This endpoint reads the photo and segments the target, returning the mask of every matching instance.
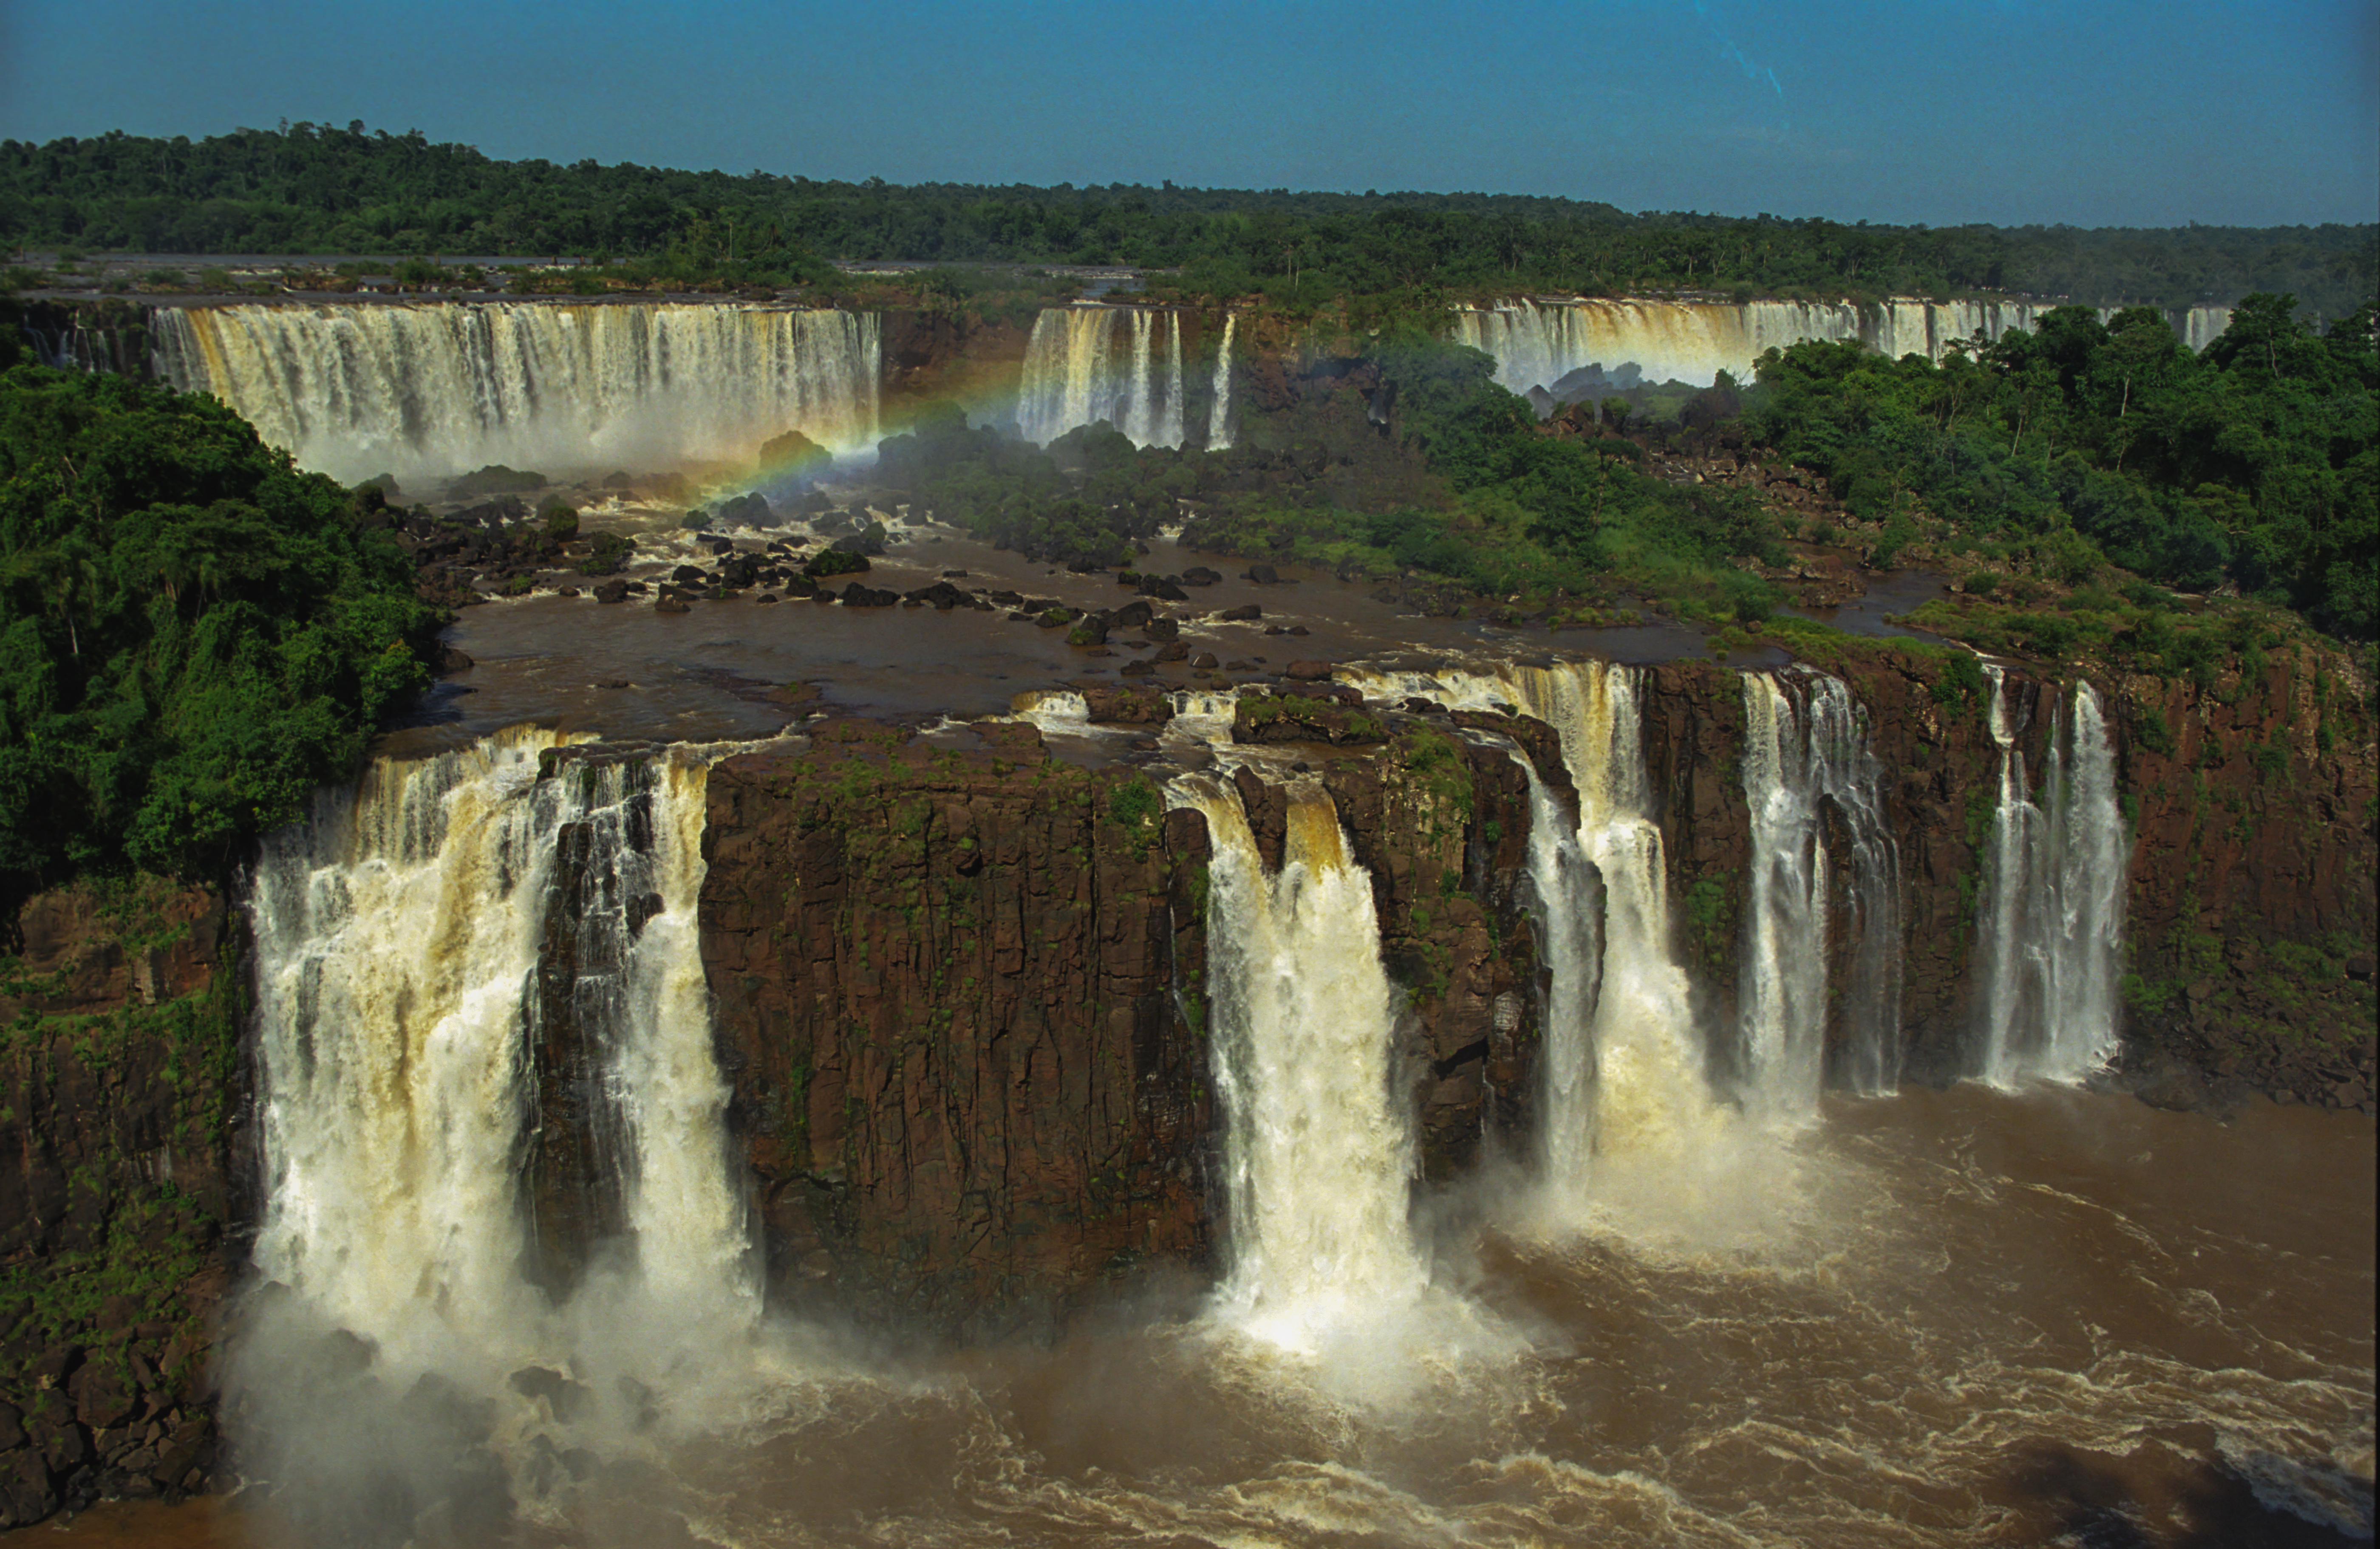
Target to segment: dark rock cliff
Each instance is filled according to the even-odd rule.
[[[1149,1256],[1203,1264],[1209,1257],[1214,1115],[1196,1009],[1203,979],[1202,821],[1165,812],[1158,791],[1128,771],[1088,772],[1047,759],[1030,726],[985,726],[978,747],[955,752],[868,722],[820,726],[808,752],[733,757],[712,771],[702,928],[721,1055],[735,1091],[730,1115],[752,1168],[772,1297],[800,1302],[817,1291],[924,1324],[980,1330],[1032,1316]]]
[[[2150,677],[2098,683],[2119,760],[2119,792],[2132,835],[2119,1075],[2153,1102],[2220,1107],[2254,1090],[2332,1107],[2363,1107],[2372,1102],[2375,781],[2371,724],[2355,690],[2309,656],[2273,660],[2259,674],[2204,686]],[[1829,663],[1864,708],[1900,865],[1904,1068],[1911,1080],[1945,1081],[1962,1072],[1975,1029],[1970,970],[1998,788],[1999,760],[1982,689],[1948,686],[1936,664],[1882,650]],[[1655,667],[1644,703],[1648,770],[1659,802],[1682,950],[1701,974],[1718,1027],[1730,1024],[1751,843],[1741,763],[1744,720],[1740,676],[1707,662]],[[2052,700],[2071,684],[2011,672],[2006,688],[2030,781],[2044,779]],[[1846,983],[1848,941],[1836,932],[1829,982]]]
[[[1087,771],[1050,758],[1027,725],[978,727],[978,746],[953,749],[871,722],[822,725],[807,749],[732,757],[712,770],[701,926],[722,1060],[735,1090],[730,1117],[751,1171],[772,1296],[969,1333],[1038,1321],[1151,1259],[1210,1269],[1223,1210],[1205,1020],[1207,827],[1129,768]],[[1536,1040],[1535,959],[1519,885],[1529,822],[1526,778],[1504,746],[1407,723],[1384,745],[1326,761],[1321,777],[1374,886],[1385,960],[1410,996],[1402,1045],[1431,1176],[1448,1177],[1524,1122]],[[1267,864],[1279,865],[1287,807],[1282,789],[1242,769],[1234,781]]]
[[[213,1318],[232,1272],[225,1249],[225,1225],[249,1215],[235,1163],[231,1120],[242,1101],[236,1066],[243,998],[222,898],[210,890],[147,883],[65,889],[34,897],[18,912],[0,970],[0,1526],[27,1523],[101,1496],[164,1496],[205,1487],[213,1465]]]

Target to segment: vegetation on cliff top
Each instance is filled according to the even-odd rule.
[[[2255,296],[2243,300],[2227,332],[2198,356],[2182,347],[2158,312],[2129,309],[2104,323],[2087,308],[2062,308],[1977,351],[1887,360],[1852,344],[1808,343],[1766,356],[1743,414],[1749,437],[1822,474],[1854,515],[1885,523],[1884,547],[1895,551],[1930,525],[1949,554],[2001,563],[2015,558],[2071,587],[2101,579],[2110,563],[2168,587],[2198,593],[2222,587],[2301,611],[2332,634],[2369,639],[2380,624],[2380,357],[2369,304],[2319,335],[2296,315],[2290,296]]]
[[[345,127],[302,123],[191,140],[110,135],[42,143],[0,141],[0,243],[189,253],[325,252],[606,257],[652,265],[655,278],[759,282],[813,277],[813,253],[848,260],[908,260],[947,264],[1064,263],[1180,267],[1182,290],[1203,296],[1262,296],[1306,311],[1348,297],[1555,289],[1603,296],[1682,288],[1789,297],[2016,292],[2107,305],[2228,303],[2249,290],[2291,291],[2325,317],[2343,316],[2380,285],[2380,232],[2370,226],[2169,230],[1884,226],[1826,220],[1622,212],[1608,204],[1536,197],[1403,192],[1351,194],[1132,187],[899,186],[616,165],[495,161],[468,147],[367,130],[359,120]]]
[[[428,681],[419,648],[435,621],[415,596],[411,567],[368,506],[329,479],[300,472],[218,402],[127,379],[20,366],[0,374],[0,881],[11,891],[84,871],[136,867],[176,876],[214,876],[242,840],[300,815],[316,786],[351,774],[384,708]]]
[[[2380,590],[2380,369],[2365,310],[2317,336],[2281,297],[2251,297],[2223,340],[2192,357],[2154,311],[2053,310],[2041,328],[1945,358],[1888,360],[1852,344],[1809,343],[1767,356],[1752,389],[1729,382],[1679,398],[1684,423],[1644,426],[1626,401],[1576,407],[1547,425],[1495,381],[1488,357],[1414,333],[1373,337],[1296,402],[1246,414],[1237,445],[1214,453],[1136,447],[1104,423],[1074,430],[1045,451],[1003,439],[941,406],[885,444],[879,474],[943,517],[1039,560],[1117,566],[1187,502],[1190,546],[1255,560],[1319,563],[1349,575],[1444,581],[1497,609],[1581,625],[1625,621],[1629,593],[1688,620],[1721,626],[1721,648],[1764,642],[1825,654],[1827,630],[1785,613],[1788,539],[1827,537],[1823,524],[1774,507],[1757,490],[1683,479],[1674,460],[1723,438],[1758,443],[1817,474],[1839,503],[1839,540],[1876,569],[1912,561],[1950,568],[1963,585],[1914,621],[1954,639],[2052,660],[2088,656],[2208,685],[2220,670],[2281,646],[2295,608],[2334,636],[2370,640]]]

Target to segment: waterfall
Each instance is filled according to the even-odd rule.
[[[1553,803],[1553,823],[1533,826],[1531,870],[1547,911],[1542,920],[1551,947],[1582,959],[1548,1010],[1542,1169],[1557,1195],[1584,1191],[1597,1152],[1674,1151],[1708,1127],[1714,1114],[1686,972],[1674,954],[1661,835],[1653,817],[1642,743],[1636,672],[1597,661],[1548,667],[1505,666],[1491,675],[1456,672],[1429,675],[1346,676],[1382,696],[1420,695],[1458,708],[1519,710],[1553,727],[1580,801],[1574,823]],[[1600,958],[1592,974],[1581,971],[1596,942],[1587,922],[1600,918]]]
[[[370,1342],[383,1371],[431,1374],[483,1390],[528,1358],[637,1368],[648,1384],[754,1323],[759,1303],[742,1199],[730,1179],[723,1118],[727,1089],[714,1063],[696,929],[706,769],[675,757],[573,765],[539,779],[552,734],[512,733],[424,762],[376,764],[356,788],[320,795],[312,819],[267,840],[249,893],[257,957],[257,1065],[267,1197],[254,1261],[313,1314]],[[571,1312],[577,1325],[613,1321],[634,1336],[600,1350],[566,1330],[533,1277],[545,1201],[525,1197],[524,1177],[592,1159],[588,1219],[617,1225],[625,1239],[601,1276],[591,1268]],[[560,1083],[540,1079],[560,1022],[575,1023],[588,1067]],[[574,1122],[540,1104],[568,1090],[586,1099]]]
[[[1881,768],[1869,750],[1865,727],[1847,685],[1828,674],[1746,673],[1742,681],[1747,732],[1742,766],[1753,848],[1739,992],[1742,1079],[1746,1106],[1767,1119],[1794,1120],[1814,1118],[1824,1080],[1830,1020],[1840,1029],[1840,1072],[1848,1084],[1867,1094],[1889,1091],[1898,1081],[1900,963],[1898,854],[1882,809]],[[1839,885],[1842,914],[1854,939],[1849,980],[1829,995],[1829,937]]]
[[[1336,813],[1326,795],[1293,789],[1286,849],[1280,872],[1267,876],[1241,805],[1231,792],[1198,781],[1179,796],[1206,814],[1213,844],[1208,901],[1210,1023],[1218,1089],[1226,1112],[1231,1254],[1220,1301],[1232,1324],[1286,1349],[1306,1352],[1423,1295],[1427,1277],[1407,1221],[1408,1188],[1415,1170],[1410,1116],[1390,1090],[1395,995],[1381,962],[1370,877],[1349,859]]]
[[[1591,1148],[1596,1052],[1591,1032],[1603,973],[1601,930],[1605,902],[1601,876],[1584,847],[1581,827],[1526,759],[1532,811],[1527,864],[1548,979],[1542,1022],[1548,1032],[1542,1052],[1547,1116],[1541,1144],[1544,1176],[1575,1184],[1586,1175]]]
[[[1079,427],[1105,419],[1138,445],[1180,446],[1184,431],[1180,314],[1170,309],[1090,305],[1043,309],[1038,319],[1026,350],[1018,408],[1018,423],[1025,439],[1043,445]],[[1119,324],[1127,337],[1118,344]]]
[[[2219,306],[2195,306],[2177,314],[2174,319],[2176,328],[2187,348],[2193,353],[2199,353],[2228,331],[2234,309]]]
[[[1228,449],[1232,443],[1230,423],[1232,347],[1237,314],[1226,311],[1214,375],[1206,445],[1208,450]]]
[[[1954,342],[2032,327],[2044,307],[2024,300],[1935,302],[1898,298],[1878,305],[1758,300],[1741,304],[1645,300],[1512,301],[1456,311],[1453,338],[1497,357],[1496,381],[1520,395],[1543,387],[1557,402],[1572,402],[1605,390],[1672,380],[1708,386],[1721,370],[1747,380],[1760,354],[1804,341],[1857,339],[1890,359],[1913,353],[1939,359]],[[2229,317],[2227,309],[2201,308],[2171,315],[2176,330],[2194,351],[2219,333]]]
[[[1985,666],[1992,684],[1991,732],[2001,752],[1998,796],[1978,929],[1983,1000],[1977,1075],[2003,1086],[2029,1077],[2071,1083],[2104,1064],[2115,1051],[2117,976],[2129,843],[2116,794],[2114,752],[2095,691],[2084,681],[2053,712],[2039,805],[2029,796],[2021,738],[2025,723],[2010,711],[2002,669]]]
[[[879,432],[880,321],[873,314],[714,303],[658,304],[489,302],[159,308],[155,317],[155,368],[174,386],[217,395],[305,466],[352,480],[382,472],[436,479],[494,462],[549,471],[670,466],[685,459],[749,459],[764,441],[794,429],[837,453],[870,450]]]

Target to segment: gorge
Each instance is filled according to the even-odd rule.
[[[57,1367],[0,1431],[0,1507],[30,1521],[81,1479],[137,1496],[237,1478],[301,1542],[910,1543],[2026,1543],[2127,1531],[2152,1543],[2285,1522],[2348,1540],[2371,1530],[2373,744],[2369,685],[2314,648],[2274,650],[2205,683],[1966,654],[1894,628],[1791,661],[1655,622],[1560,631],[1415,609],[1404,594],[1294,564],[1220,575],[1162,534],[1119,576],[1026,561],[890,496],[852,456],[696,527],[645,473],[666,458],[700,484],[787,429],[844,454],[869,446],[903,398],[946,387],[1038,442],[1102,418],[1140,446],[1222,445],[1302,380],[1256,320],[1127,307],[1050,308],[1025,325],[751,306],[504,303],[154,309],[154,370],[221,394],[302,460],[419,489],[506,458],[638,469],[581,514],[636,541],[624,578],[658,599],[681,568],[827,545],[845,505],[885,529],[838,607],[721,585],[667,612],[548,587],[462,609],[445,641],[463,659],[359,777],[261,844],[231,898],[193,890],[143,907],[51,893],[22,916],[2,1198],[13,1253],[86,1251],[163,1194],[221,1229],[187,1326],[90,1325],[22,1353]],[[214,1310],[232,1331],[220,1371],[190,1358]]]

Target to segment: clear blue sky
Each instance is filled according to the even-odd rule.
[[[276,0],[166,6],[156,0],[0,0],[0,138],[216,132],[303,119],[422,131],[505,158],[580,159],[888,180],[1518,191],[1607,200],[1621,207],[1938,224],[2268,224],[2380,220],[2380,0],[2119,0],[2058,6],[2033,0],[1685,0],[1449,6],[1389,0],[1172,4],[849,4],[582,0],[564,6],[427,0],[364,6]]]

